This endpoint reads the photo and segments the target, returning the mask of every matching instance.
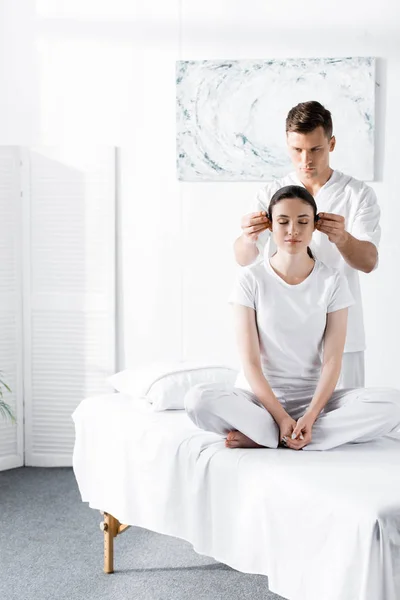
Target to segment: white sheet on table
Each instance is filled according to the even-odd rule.
[[[199,430],[182,411],[154,412],[148,403],[120,394],[112,394],[85,399],[73,414],[76,430],[73,466],[82,497],[93,508],[109,512],[122,522],[184,539],[192,543],[196,552],[210,556],[240,571],[268,575],[271,590],[291,600],[400,600],[400,440],[386,438],[372,443],[346,446],[327,452],[304,453],[281,449],[225,449],[223,440],[217,435]]]

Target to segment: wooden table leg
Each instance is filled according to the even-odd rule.
[[[104,516],[104,521],[100,523],[100,528],[104,533],[104,572],[109,574],[114,572],[114,538],[128,529],[130,526],[125,524],[121,524],[117,519],[110,514],[105,512],[100,513]]]
[[[100,526],[104,533],[104,572],[109,574],[114,572],[114,538],[117,534],[119,525],[119,522],[111,515],[107,513],[104,513],[104,520]]]

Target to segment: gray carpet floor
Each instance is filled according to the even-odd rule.
[[[101,514],[82,503],[72,469],[68,468],[19,468],[0,473],[0,600],[7,600],[178,600],[283,600],[278,596],[268,591],[268,579],[263,576],[240,573],[210,558],[196,554],[190,544],[176,538],[160,535],[134,526],[115,539],[115,573],[109,576],[103,573],[103,535],[99,528]]]

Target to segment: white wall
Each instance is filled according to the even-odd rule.
[[[123,265],[125,363],[169,357],[224,359],[235,358],[234,343],[226,299],[234,273],[232,243],[239,230],[240,215],[249,210],[257,183],[178,184],[175,173],[175,59],[373,55],[379,58],[377,100],[376,172],[378,180],[373,184],[381,203],[383,236],[378,272],[362,277],[368,345],[367,360],[367,384],[400,385],[397,353],[400,328],[397,306],[400,241],[397,228],[400,217],[400,205],[396,188],[398,167],[398,112],[400,104],[400,8],[396,0],[373,3],[338,1],[331,8],[317,0],[266,2],[262,0],[176,1],[154,0],[150,3],[130,0],[77,0],[14,1],[1,4],[0,27],[4,29],[0,63],[0,85],[8,94],[0,100],[0,143],[61,143],[77,139],[120,146],[120,180]],[[23,6],[26,10],[22,27],[14,27]]]

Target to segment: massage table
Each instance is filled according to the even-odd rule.
[[[135,399],[119,392],[88,398],[82,401],[73,414],[76,432],[73,465],[82,500],[103,513],[105,573],[114,571],[114,538],[132,525],[188,541],[197,553],[209,556],[239,571],[267,575],[269,589],[289,600],[400,600],[400,439],[389,437],[363,444],[351,444],[325,452],[298,452],[287,449],[227,449],[221,436],[198,429],[182,409],[156,412],[145,399]]]

